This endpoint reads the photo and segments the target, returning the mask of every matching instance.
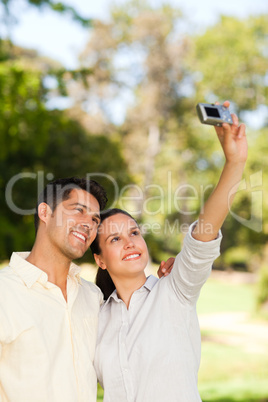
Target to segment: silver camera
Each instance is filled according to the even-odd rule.
[[[228,108],[222,105],[208,104],[202,103],[198,103],[196,107],[198,116],[201,122],[201,123],[211,125],[218,126],[222,126],[223,123],[226,123],[233,124],[232,118]]]

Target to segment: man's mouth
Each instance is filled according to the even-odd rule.
[[[87,235],[81,233],[76,231],[73,231],[72,234],[77,238],[85,243],[86,243],[88,237],[87,236]]]
[[[141,254],[137,253],[132,253],[134,254],[127,255],[127,256],[123,258],[123,261],[132,260],[139,258]]]

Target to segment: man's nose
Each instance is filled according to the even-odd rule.
[[[83,219],[80,223],[80,225],[84,230],[89,231],[91,230],[93,225],[92,218],[88,217],[89,218]]]
[[[93,224],[93,219],[91,215],[88,215],[84,216],[80,223],[84,228],[91,229]]]
[[[81,226],[85,229],[89,230],[90,228],[90,224],[88,223],[82,223]]]

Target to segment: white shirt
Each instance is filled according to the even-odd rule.
[[[0,402],[96,402],[97,381],[93,363],[97,331],[97,323],[102,294],[96,286],[80,278],[79,274],[80,268],[72,263],[67,280],[67,304],[59,287],[49,282],[47,274],[25,260],[29,253],[13,253],[11,258],[9,267],[0,270]]]
[[[181,253],[176,258],[172,272],[169,276],[160,279],[150,276],[142,288],[133,293],[128,310],[122,300],[117,297],[115,290],[101,309],[99,320],[99,327],[97,345],[95,355],[95,367],[99,381],[104,389],[104,402],[192,402],[201,401],[198,391],[197,384],[198,371],[200,362],[201,342],[200,332],[196,309],[196,303],[202,286],[210,274],[212,263],[219,254],[221,235],[217,239],[210,242],[201,242],[196,240],[188,233],[185,238]]]

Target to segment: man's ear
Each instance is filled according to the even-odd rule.
[[[106,264],[105,264],[101,258],[101,256],[97,254],[94,254],[94,258],[96,263],[101,269],[106,270],[107,268]]]
[[[40,203],[38,207],[38,216],[41,221],[45,223],[47,222],[48,218],[51,214],[51,209],[48,204],[44,203]]]

